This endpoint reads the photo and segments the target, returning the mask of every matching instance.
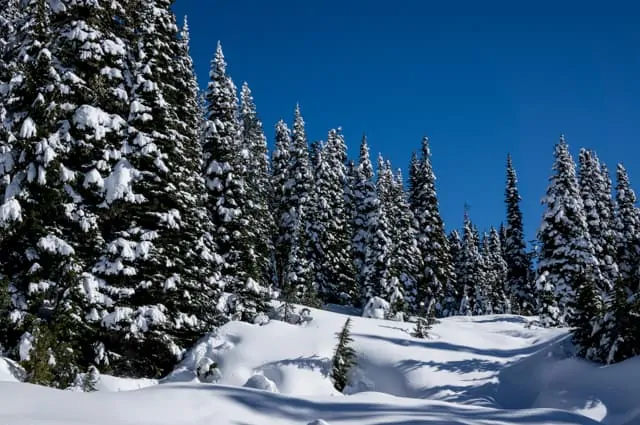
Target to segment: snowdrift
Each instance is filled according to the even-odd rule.
[[[18,425],[37,424],[182,424],[248,425],[275,424],[381,425],[446,424],[487,425],[510,424],[577,424],[640,425],[640,358],[609,367],[599,367],[572,357],[567,329],[540,329],[530,325],[530,319],[518,316],[457,317],[443,320],[432,329],[430,339],[415,339],[410,334],[414,324],[352,317],[352,334],[359,359],[344,395],[336,392],[330,380],[331,358],[336,341],[335,335],[341,328],[350,312],[343,308],[337,312],[311,310],[312,320],[296,326],[274,320],[262,326],[233,322],[202,338],[171,375],[159,382],[130,380],[102,376],[96,394],[60,391],[19,383],[19,378],[0,362],[0,381],[10,381],[0,383],[0,422]]]

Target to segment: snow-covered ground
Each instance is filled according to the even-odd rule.
[[[609,367],[598,367],[572,357],[567,330],[528,327],[529,319],[517,316],[458,317],[444,320],[432,329],[432,340],[422,340],[411,337],[412,324],[353,317],[352,335],[359,360],[345,396],[334,391],[329,377],[330,361],[336,341],[335,336],[348,316],[348,310],[338,313],[312,310],[313,320],[301,326],[274,321],[262,326],[233,322],[201,340],[173,374],[161,382],[128,380],[102,376],[96,394],[54,390],[21,383],[14,376],[20,368],[0,358],[0,388],[0,423],[15,425],[105,424],[206,425],[323,425],[322,419],[331,425],[383,425],[451,424],[480,425],[519,424],[542,425],[581,424],[640,425],[640,358]],[[218,384],[202,383],[197,378],[197,369],[207,370],[213,361],[219,366]]]

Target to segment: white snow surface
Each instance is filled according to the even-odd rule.
[[[409,336],[414,324],[349,316],[349,311],[343,308],[340,313],[310,309],[313,320],[297,326],[273,320],[261,326],[232,322],[201,339],[172,374],[160,382],[124,380],[102,375],[97,393],[86,393],[54,390],[22,383],[0,361],[0,393],[0,422],[15,425],[60,425],[65,424],[116,425],[135,424],[174,425],[189,424],[242,425],[383,425],[452,425],[550,425],[579,424],[640,425],[640,357],[612,366],[602,367],[574,358],[567,329],[543,329],[528,325],[533,319],[513,315],[446,318],[432,328],[430,339],[417,339]],[[329,376],[336,337],[347,317],[352,317],[352,335],[358,363],[353,372],[345,396],[334,390]],[[216,370],[214,382],[199,378],[212,369]]]

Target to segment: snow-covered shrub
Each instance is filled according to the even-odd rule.
[[[212,358],[204,357],[199,363],[196,369],[196,373],[198,378],[200,382],[211,383],[216,383],[222,378],[222,374],[216,362],[211,359]]]
[[[273,320],[283,321],[287,323],[297,325],[307,323],[313,320],[310,310],[308,308],[304,308],[298,311],[293,304],[286,303],[282,302],[279,306],[272,309],[269,313],[269,317]]]
[[[273,393],[278,393],[279,391],[275,383],[263,375],[261,374],[256,374],[250,377],[243,387],[256,389]]]
[[[364,308],[362,316],[366,318],[382,319],[386,319],[388,317],[391,310],[390,303],[383,299],[379,297],[372,297],[367,303]]]

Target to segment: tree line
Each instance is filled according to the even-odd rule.
[[[0,194],[0,341],[2,353],[25,364],[29,381],[65,388],[83,371],[93,370],[129,377],[158,377],[166,375],[200,336],[231,319],[255,322],[269,310],[272,298],[313,306],[335,303],[363,308],[373,300],[382,301],[388,319],[476,314],[540,314],[543,326],[573,325],[580,355],[603,362],[620,361],[638,353],[639,214],[625,169],[618,165],[615,201],[607,170],[590,150],[580,152],[579,177],[564,138],[556,146],[554,172],[545,201],[546,211],[538,237],[540,248],[536,265],[525,241],[515,167],[507,158],[506,225],[480,232],[466,213],[462,231],[447,232],[440,214],[428,138],[410,160],[407,178],[381,155],[373,166],[366,137],[361,140],[358,161],[349,159],[341,129],[330,130],[325,141],[308,142],[300,106],[295,107],[291,128],[283,119],[277,123],[271,152],[250,88],[245,82],[239,91],[229,74],[220,42],[211,61],[208,87],[201,93],[194,74],[187,21],[178,27],[169,0],[120,0],[81,2],[70,0],[8,0],[0,16]]]

